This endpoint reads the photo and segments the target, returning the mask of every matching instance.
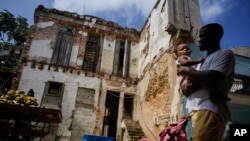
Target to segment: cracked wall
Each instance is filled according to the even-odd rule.
[[[181,42],[186,42],[190,43],[194,42],[197,32],[200,27],[200,17],[198,1],[181,1],[177,2],[173,0],[160,0],[156,5],[152,11],[141,32],[140,47],[139,76],[138,88],[137,92],[140,96],[140,100],[137,104],[137,111],[136,118],[140,123],[147,137],[153,140],[159,140],[159,134],[166,125],[170,123],[175,122],[182,116],[182,97],[178,91],[178,85],[176,81],[176,69],[175,58],[173,57],[172,50],[175,45]],[[185,9],[182,11],[179,9]]]

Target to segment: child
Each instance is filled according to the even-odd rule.
[[[177,63],[177,67],[180,66],[187,66],[192,67],[196,69],[199,69],[200,65],[204,60],[204,58],[197,60],[191,60],[190,55],[191,57],[191,52],[192,52],[187,44],[183,43],[181,44],[179,44],[174,50],[174,52],[177,58],[176,63]],[[181,93],[187,97],[200,88],[202,87],[198,84],[194,83],[189,79],[188,80],[188,76],[184,75],[178,75],[178,80],[181,92],[183,92]]]
[[[181,43],[175,48],[174,52],[177,58],[176,63],[177,61],[177,67],[180,66],[185,66],[192,67],[195,69],[199,70],[201,65],[204,61],[206,59],[202,58],[198,60],[191,60],[190,55],[191,57],[191,52],[192,52],[187,44],[183,43]],[[188,80],[188,76],[184,75],[178,75],[178,80],[182,94],[186,96],[187,97],[193,93],[194,92],[201,88],[202,87],[198,84],[193,82],[189,79]],[[230,101],[230,98],[224,96],[218,93],[221,93],[214,87],[212,90],[212,83],[209,89],[209,87],[206,88],[209,93],[210,98],[212,101],[221,100]],[[216,94],[218,95],[215,95]]]

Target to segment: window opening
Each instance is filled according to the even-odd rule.
[[[48,90],[48,94],[47,92],[46,96],[50,96],[59,97],[60,95],[60,89],[62,85],[59,83],[50,83]]]
[[[43,106],[51,108],[60,108],[61,106],[62,98],[64,90],[64,84],[62,83],[54,82],[50,82],[50,81],[45,84],[44,92],[41,104]]]
[[[57,36],[55,44],[55,46],[51,60],[51,65],[62,66],[68,66],[69,64],[71,54],[74,38],[75,32],[75,28],[65,26],[61,25],[58,30]]]
[[[130,52],[130,42],[126,40],[127,41],[117,40],[116,41],[115,52],[114,57],[113,74],[114,75],[116,75],[120,77],[128,77],[129,75],[129,68]]]
[[[119,65],[118,70],[121,71],[123,70],[124,64],[124,58],[125,48],[124,47],[125,43],[123,42],[121,42],[120,45],[119,58]]]
[[[96,72],[97,64],[99,56],[100,44],[100,36],[98,35],[90,34],[89,33],[88,38],[86,45],[85,54],[83,64],[83,70],[87,71]]]

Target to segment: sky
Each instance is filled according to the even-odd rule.
[[[15,15],[15,17],[20,16],[27,18],[29,25],[33,25],[33,16],[35,8],[39,5],[43,5],[47,8],[54,8],[60,10],[72,12],[82,15],[86,14],[95,16],[118,23],[121,26],[134,28],[140,30],[147,18],[155,4],[157,0],[0,0],[0,11],[3,11],[5,9]],[[215,22],[219,23],[223,26],[224,30],[224,35],[222,39],[221,44],[222,48],[229,48],[239,46],[245,46],[250,47],[250,5],[249,0],[199,0],[200,4],[201,20],[202,25],[209,23]]]

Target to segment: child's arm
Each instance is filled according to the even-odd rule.
[[[181,56],[178,58],[178,62],[179,62],[181,66],[191,66],[204,62],[204,58],[202,58],[198,60],[191,60],[186,56]]]

